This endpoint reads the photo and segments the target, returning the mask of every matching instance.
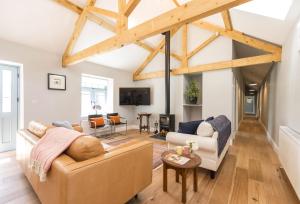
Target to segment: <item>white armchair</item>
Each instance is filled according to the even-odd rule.
[[[195,135],[186,134],[174,132],[169,132],[166,137],[166,140],[168,144],[168,148],[171,149],[175,149],[176,146],[181,146],[186,145],[186,141],[193,141],[197,142],[199,148],[195,151],[194,152],[201,157],[202,161],[199,167],[201,167],[210,170],[211,174],[211,178],[215,178],[215,173],[218,169],[218,168],[224,157],[228,149],[231,142],[231,136],[228,140],[220,156],[218,156],[218,142],[217,140],[218,136],[218,132],[215,131],[212,137],[206,137]]]

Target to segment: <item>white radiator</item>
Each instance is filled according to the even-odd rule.
[[[300,198],[300,134],[285,126],[280,126],[279,135],[279,155],[280,161],[293,187],[297,194],[298,198]]]

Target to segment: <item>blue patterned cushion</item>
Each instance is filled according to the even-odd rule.
[[[179,128],[178,133],[191,134],[192,134],[196,135],[197,129],[200,123],[204,121],[202,120],[197,120],[199,121],[182,122],[179,123]]]

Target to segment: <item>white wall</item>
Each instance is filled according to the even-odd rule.
[[[300,132],[300,106],[299,108],[300,100],[300,71],[299,67],[300,61],[300,20],[297,22],[293,28],[289,33],[290,33],[283,45],[282,58],[282,62],[275,64],[272,71],[261,90],[262,91],[261,95],[265,99],[261,99],[267,103],[264,106],[264,108],[269,110],[262,110],[262,112],[269,115],[265,116],[264,117],[263,121],[269,133],[276,144],[278,144],[279,132],[279,126],[283,125],[291,128],[299,132]]]
[[[150,120],[151,125],[152,127],[154,122],[159,120],[159,114],[165,113],[165,83],[164,78],[157,78],[153,79],[140,81],[135,82],[135,86],[142,87],[150,87],[151,89],[151,105],[149,106],[137,106],[135,112],[136,115],[141,112],[148,112],[152,113]],[[182,115],[182,111],[180,111],[182,108],[183,93],[182,90],[182,76],[177,76],[175,77],[171,77],[170,92],[170,113],[175,115],[176,125],[180,120],[181,122]]]
[[[233,121],[233,93],[233,74],[232,69],[226,69],[224,70],[205,72],[203,74],[203,114],[203,118],[206,118],[210,116],[214,116],[223,115],[227,116],[229,120]]]
[[[243,118],[244,110],[244,103],[245,87],[244,80],[241,73],[239,69],[233,69],[234,76],[235,80],[235,121],[236,121],[235,125],[235,129],[238,129],[239,125]]]
[[[81,103],[80,88],[80,78],[82,73],[97,75],[114,79],[114,104],[113,108],[115,112],[118,112],[122,115],[131,119],[130,123],[133,123],[134,107],[129,107],[119,106],[119,87],[125,86],[123,87],[133,86],[132,77],[131,73],[94,64],[85,62],[76,65],[66,69],[61,68],[61,57],[51,53],[10,42],[2,40],[0,40],[0,60],[10,61],[23,64],[24,94],[24,122],[25,126],[31,120],[40,120],[38,121],[49,123],[55,120],[68,120],[72,122],[80,122]],[[67,78],[67,91],[55,91],[47,89],[47,73],[64,74]]]
[[[216,116],[222,114],[227,116],[232,122],[234,109],[233,100],[233,76],[232,69],[225,69],[227,70],[213,71],[203,73],[203,90],[202,97],[203,99],[202,118],[206,118],[209,116]],[[190,66],[193,66],[226,60],[232,60],[232,40],[224,37],[219,37],[219,38],[196,55],[191,59]],[[145,80],[135,82],[135,85],[141,87],[150,87],[152,91],[151,96],[152,97],[151,106],[141,106],[137,107],[136,113],[141,112],[148,112],[153,113],[151,123],[158,119],[158,113],[165,113],[165,89],[164,78],[155,78],[157,79]],[[179,122],[184,120],[183,113],[183,103],[185,86],[184,83],[183,76],[171,76],[171,113],[175,114],[176,122],[176,130]],[[190,25],[189,30],[189,51],[191,51],[209,37],[212,33],[198,29]],[[145,69],[145,73],[155,70],[155,71],[164,69],[164,58],[160,56],[154,59]],[[171,43],[172,51],[180,54],[181,50],[176,50],[181,47]],[[172,40],[174,42],[182,42],[176,38],[181,38],[180,31],[179,30]],[[175,68],[172,64],[171,62],[171,68]],[[202,119],[200,115],[198,119]]]

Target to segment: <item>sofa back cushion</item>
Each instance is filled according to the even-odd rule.
[[[73,129],[72,124],[68,121],[54,121],[52,124],[53,126],[58,127],[64,127],[68,129]]]
[[[72,158],[77,161],[83,161],[100,155],[105,153],[105,151],[101,143],[97,138],[90,136],[84,136],[77,138],[70,146],[66,151],[66,154]]]
[[[104,119],[101,115],[101,117],[94,118],[90,118],[90,124],[91,128],[99,127],[103,127],[105,125],[104,120]]]
[[[28,131],[40,138],[44,136],[46,132],[49,127],[50,126],[47,126],[41,123],[34,121],[30,121],[27,130],[28,128]]]
[[[179,124],[179,128],[178,132],[180,133],[189,134],[193,134],[193,135],[197,134],[197,129],[199,125],[199,124],[203,122],[203,120],[199,120],[195,121],[185,122],[180,122]]]
[[[120,124],[120,116],[118,115],[116,116],[110,116],[110,119],[111,123],[116,124]]]
[[[212,137],[214,132],[214,130],[211,124],[205,121],[201,123],[197,129],[197,135],[199,136],[208,137]]]

